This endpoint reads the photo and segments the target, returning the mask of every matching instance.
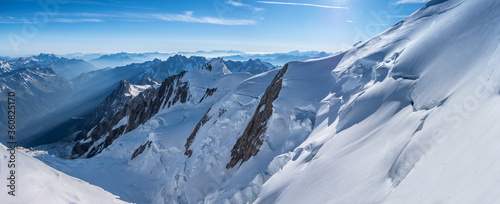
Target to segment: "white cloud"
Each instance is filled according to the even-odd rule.
[[[81,19],[63,18],[56,18],[48,20],[51,22],[69,23],[88,23],[86,22],[98,23],[103,22],[102,20],[98,19],[86,19],[88,18]]]
[[[299,3],[287,2],[283,2],[265,1],[257,1],[258,3],[269,4],[284,5],[288,5],[305,6],[318,7],[322,8],[339,9],[349,9],[346,7],[333,6],[323,5],[314,4],[304,3]]]
[[[246,7],[251,9],[257,12],[257,11],[261,11],[264,9],[256,7],[246,4],[245,4],[241,2],[231,0],[227,0],[226,2],[225,0],[225,3],[234,7]]]
[[[60,16],[64,16],[69,17],[67,16],[80,17],[90,17],[94,18],[99,17],[122,17],[119,15],[108,14],[98,13],[93,13],[81,12],[77,12],[75,13],[59,13],[55,15]]]
[[[149,22],[159,20],[173,22],[182,22],[201,23],[223,25],[256,25],[259,19],[234,19],[205,16],[195,16],[193,11],[187,11],[183,14],[155,14],[133,13],[101,14],[103,13],[60,13],[54,18],[49,18],[47,22],[70,23],[98,23],[106,21],[108,22],[113,21],[138,22]],[[14,18],[10,17],[2,17],[0,24],[20,24],[27,23],[25,19]],[[37,24],[41,22],[33,22]]]
[[[257,22],[253,20],[241,19],[230,19],[211,17],[197,17],[193,16],[194,11],[186,11],[185,14],[158,14],[152,15],[155,17],[160,20],[166,21],[179,22],[205,23],[211,24],[226,25],[253,25],[257,23]]]
[[[426,3],[430,1],[428,0],[400,0],[395,3],[396,4],[402,4],[417,3]]]
[[[230,5],[233,6],[238,7],[242,7],[247,6],[247,5],[240,2],[232,1],[233,0],[229,0],[225,1],[225,3]]]
[[[34,24],[50,22],[67,23],[98,23],[103,22],[103,20],[94,18],[49,18],[48,21],[43,22],[33,21],[29,21],[25,18],[21,18],[21,19],[18,18],[8,17],[9,20],[0,21],[0,24],[17,24],[34,23]]]

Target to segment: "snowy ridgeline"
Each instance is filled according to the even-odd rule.
[[[500,162],[500,129],[495,120],[500,113],[499,81],[500,77],[500,27],[495,26],[500,19],[500,2],[493,0],[468,1],[458,0],[433,0],[420,10],[383,33],[340,54],[325,58],[300,62],[290,62],[282,68],[255,75],[229,72],[221,61],[213,61],[205,69],[190,71],[179,77],[176,83],[188,84],[184,88],[174,87],[171,92],[186,91],[185,102],[166,105],[171,99],[161,100],[162,107],[145,122],[134,128],[130,128],[136,118],[131,114],[113,120],[112,131],[122,126],[125,131],[112,138],[111,143],[90,159],[65,160],[40,152],[34,156],[56,169],[101,187],[126,201],[141,203],[486,203],[500,203]],[[104,132],[96,137],[92,147],[97,147],[110,134]],[[133,98],[137,100],[142,97],[141,92]]]

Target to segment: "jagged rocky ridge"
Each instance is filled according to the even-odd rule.
[[[66,124],[73,124],[73,120],[68,118],[60,117],[58,123],[67,120],[40,137],[38,137],[29,143],[35,145],[46,144],[42,141],[56,141],[68,135],[75,130],[83,130],[75,137],[78,140],[86,136],[86,132],[90,131],[93,126],[89,125],[89,121],[96,120],[103,120],[103,114],[106,113],[106,108],[100,108],[97,112],[102,114],[97,116],[93,115],[88,116],[88,114],[100,105],[100,101],[102,101],[117,87],[120,80],[125,80],[135,85],[150,85],[159,86],[166,77],[178,74],[186,70],[193,70],[197,67],[202,67],[207,60],[203,57],[198,57],[194,56],[189,58],[179,55],[170,57],[165,62],[157,59],[151,61],[129,65],[112,69],[99,70],[83,74],[71,81],[75,84],[76,91],[72,98],[73,103],[58,113],[51,114],[55,116],[61,115],[78,116],[77,118],[86,118],[85,124],[81,127],[70,126]],[[207,88],[206,95],[200,99],[200,103],[207,97],[212,95],[216,90],[216,88]],[[246,68],[253,70],[261,69],[256,63],[254,68],[247,66]],[[255,63],[237,62],[249,65]],[[106,120],[112,112],[107,112]],[[65,157],[70,153],[62,153]],[[82,126],[79,121],[77,126]],[[56,150],[57,154],[62,152]],[[49,122],[54,120],[45,120]],[[63,136],[60,132],[64,133]],[[95,122],[90,124],[96,124]]]
[[[189,98],[189,88],[187,83],[180,81],[186,72],[185,70],[179,74],[169,77],[157,88],[149,88],[132,98],[130,92],[131,84],[127,81],[121,81],[117,89],[109,96],[105,100],[100,106],[85,123],[86,129],[93,127],[89,130],[83,130],[78,138],[81,141],[77,143],[73,149],[72,153],[76,158],[85,154],[87,158],[92,157],[99,153],[121,135],[131,131],[150,119],[154,115],[162,108],[168,108],[178,102],[185,103]],[[87,133],[88,137],[80,138]]]
[[[285,64],[283,68],[280,70],[264,93],[250,121],[244,131],[241,137],[239,138],[231,151],[231,159],[225,168],[233,168],[241,159],[241,164],[246,161],[252,156],[255,156],[259,151],[259,147],[263,144],[264,134],[267,130],[268,122],[273,112],[273,103],[278,97],[282,87],[283,76],[287,70],[288,64]]]
[[[122,135],[135,129],[147,121],[162,109],[167,109],[179,103],[183,104],[191,99],[190,88],[188,81],[182,79],[188,71],[183,71],[179,74],[175,75],[166,78],[159,86],[149,88],[141,92],[136,96],[131,96],[131,86],[130,82],[123,80],[113,92],[112,94],[108,96],[96,111],[89,117],[86,120],[83,128],[76,139],[78,142],[72,150],[73,157],[77,157],[84,156],[88,158],[92,157],[99,153],[113,142],[117,138]],[[229,72],[221,60],[217,59],[206,64],[196,71],[221,72],[217,74],[224,74],[223,68]],[[205,94],[199,99],[198,103],[211,96],[216,92],[217,88],[206,88]],[[212,69],[213,63],[218,63],[217,71]]]

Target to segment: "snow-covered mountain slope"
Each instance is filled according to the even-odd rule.
[[[491,0],[472,1],[446,0],[428,2],[425,7],[387,31],[349,50],[335,69],[331,72],[336,82],[329,86],[336,90],[325,97],[318,108],[316,127],[305,141],[289,154],[289,161],[280,172],[273,176],[264,185],[256,203],[382,203],[494,203],[500,201],[500,177],[495,173],[500,171],[498,146],[499,142],[498,130],[492,121],[498,113],[498,82],[500,61],[500,27],[486,25],[497,25],[500,17],[500,2]],[[302,65],[297,64],[296,69],[312,68],[314,62],[307,62]],[[296,66],[290,64],[289,69]]]
[[[57,169],[102,187],[128,201],[143,203],[493,203],[500,202],[500,166],[499,129],[495,124],[500,98],[500,27],[496,26],[500,19],[500,2],[493,0],[432,0],[420,10],[383,33],[342,53],[326,58],[288,63],[282,68],[257,75],[229,74],[220,69],[214,69],[218,74],[207,75],[206,69],[186,73],[180,81],[188,82],[190,99],[169,108],[164,108],[132,130],[122,134],[98,154],[89,159],[63,160],[42,154],[37,157]],[[218,88],[209,98],[205,98],[212,88]],[[144,107],[129,109],[142,113]]]
[[[31,156],[40,153],[22,149],[15,149],[15,151],[0,144],[0,149],[1,165],[0,176],[3,178],[0,183],[3,191],[0,195],[0,199],[2,203],[38,203],[42,204],[47,203],[59,204],[76,203],[84,203],[88,204],[103,203],[127,203],[119,200],[119,197],[113,195],[96,186],[91,185],[81,180],[67,175],[50,167]],[[9,163],[11,155],[14,151],[15,163]],[[16,172],[11,179],[4,179],[12,176],[10,173],[11,169]],[[13,190],[6,185],[11,185],[11,181],[15,181]],[[8,164],[15,164],[14,168],[8,168]],[[7,193],[7,191],[11,191],[14,196]]]

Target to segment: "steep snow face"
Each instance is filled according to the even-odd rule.
[[[22,149],[10,150],[2,144],[0,144],[1,169],[0,174],[1,178],[7,178],[11,177],[10,170],[15,170],[15,187],[14,196],[7,194],[7,190],[11,190],[8,186],[12,180],[2,179],[0,183],[3,191],[0,195],[1,203],[84,203],[88,204],[99,203],[127,203],[122,201],[117,197],[106,191],[81,180],[67,175],[52,168],[32,157],[39,153]],[[15,156],[15,169],[6,168],[13,152]]]
[[[292,152],[289,160],[284,167],[264,184],[256,203],[373,203],[401,203],[468,202],[490,203],[499,201],[500,180],[496,172],[500,171],[498,144],[498,127],[492,122],[500,110],[494,104],[498,103],[500,52],[498,48],[500,41],[500,27],[486,25],[497,25],[500,18],[500,2],[492,0],[472,1],[449,0],[445,1],[432,1],[414,14],[385,32],[349,50],[331,73],[336,76],[339,89],[323,98],[316,117],[316,126],[306,140]],[[305,62],[301,69],[310,69],[315,62]]]

